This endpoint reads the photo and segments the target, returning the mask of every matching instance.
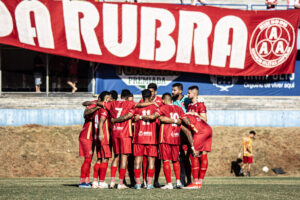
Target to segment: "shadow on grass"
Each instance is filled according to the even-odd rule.
[[[63,186],[70,187],[78,187],[78,184],[62,184]]]

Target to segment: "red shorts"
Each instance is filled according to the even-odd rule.
[[[157,157],[157,145],[153,144],[134,144],[134,156],[144,156]]]
[[[130,137],[124,138],[120,138],[114,137],[116,138],[112,138],[112,142],[113,148],[115,154],[131,154],[132,152],[132,141]]]
[[[244,164],[249,163],[249,164],[253,163],[253,156],[247,157],[249,156],[243,156],[243,162]]]
[[[94,147],[93,142],[93,141],[81,138],[79,138],[79,155],[83,157],[90,158],[92,158],[93,154]]]
[[[204,131],[200,134],[196,134],[193,136],[194,142],[194,147],[196,151],[204,151],[209,152],[211,151],[212,141],[212,130],[210,127]]]
[[[97,157],[100,158],[111,158],[112,156],[111,152],[111,148],[110,145],[106,144],[99,146],[97,146]]]
[[[178,161],[179,155],[179,145],[163,144],[159,144],[159,159],[165,160]]]

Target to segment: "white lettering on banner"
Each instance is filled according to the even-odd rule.
[[[191,63],[191,55],[193,47],[194,47],[195,64],[205,65],[209,65],[208,44],[208,38],[211,33],[212,27],[212,23],[210,19],[206,14],[198,12],[180,11],[179,24],[178,46],[177,51],[176,62],[181,63]],[[195,29],[194,25],[198,26]]]
[[[65,27],[66,36],[67,44],[67,48],[70,50],[82,51],[81,43],[81,39],[80,35],[81,35],[85,44],[88,54],[102,55],[95,30],[95,29],[99,22],[100,17],[97,9],[93,4],[89,2],[79,1],[75,1],[63,0],[63,8]],[[79,13],[83,13],[84,17],[79,19]]]
[[[175,19],[172,13],[165,9],[157,8],[141,7],[141,28],[140,51],[140,59],[149,60],[154,60],[154,54],[156,61],[168,61],[175,55],[176,45],[173,38],[170,35],[175,28],[176,22],[175,24]],[[159,41],[160,46],[156,48],[155,45],[156,41]],[[157,20],[160,22],[160,26],[157,29],[156,27]]]
[[[219,20],[216,26],[215,31],[213,47],[212,60],[211,65],[218,67],[225,67],[227,58],[227,56],[230,56],[230,68],[244,69],[245,60],[247,44],[248,37],[248,33],[247,28],[245,24],[239,17],[233,16],[225,16]],[[233,45],[229,45],[228,42],[230,34],[230,29],[233,29],[232,44]]]
[[[275,40],[273,39],[277,40],[278,38],[278,31],[277,32],[278,27],[274,26],[275,27],[271,27],[271,32],[269,36],[270,41],[271,40]],[[280,31],[282,30],[280,29],[278,30]]]
[[[137,41],[137,5],[128,5],[126,4],[122,5],[122,41],[123,42],[119,43],[118,18],[119,13],[117,4],[103,4],[103,24],[104,44],[111,53],[119,57],[123,57],[127,56],[133,52],[136,47]]]
[[[8,10],[5,5],[1,0],[0,3],[0,25],[1,23],[0,30],[0,37],[4,37],[10,35],[13,30],[13,21],[9,11]]]
[[[36,36],[40,47],[51,49],[54,49],[54,42],[51,24],[50,14],[46,6],[42,3],[38,1],[23,1],[18,4],[15,10],[16,25],[17,27],[20,42],[26,44],[36,46],[34,39]],[[32,27],[30,15],[31,11],[34,15],[36,27]]]
[[[279,74],[290,74],[294,72],[296,35],[299,15],[299,11],[291,10],[284,12],[275,11],[267,15],[262,11],[257,11],[257,14],[253,15],[247,11],[226,12],[220,8],[210,7],[197,8],[179,5],[159,4],[142,4],[108,3],[89,1],[79,1],[63,0],[59,1],[43,0],[10,1],[0,1],[0,43],[19,47],[41,52],[66,56],[97,62],[146,68],[148,69],[181,71],[193,73],[202,73],[233,76],[259,76]],[[135,82],[142,88],[149,79],[153,79],[165,85],[169,80],[167,78],[135,75],[126,80],[130,83]]]

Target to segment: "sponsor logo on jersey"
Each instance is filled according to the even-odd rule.
[[[171,137],[179,137],[180,133],[174,132],[176,133],[172,132],[171,135]]]

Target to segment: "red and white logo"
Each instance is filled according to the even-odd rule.
[[[266,68],[272,68],[276,67],[280,65],[286,61],[290,55],[294,47],[295,41],[295,32],[293,26],[287,21],[283,19],[279,18],[273,18],[266,20],[259,24],[255,29],[251,37],[249,47],[251,55],[254,61],[259,65]]]

